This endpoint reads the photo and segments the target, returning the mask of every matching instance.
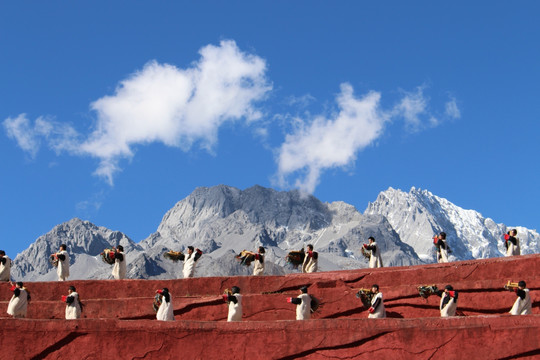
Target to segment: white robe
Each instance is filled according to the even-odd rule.
[[[24,289],[20,289],[20,293],[18,297],[13,295],[8,305],[7,313],[12,316],[16,318],[25,318],[27,314],[28,296],[28,292]]]
[[[67,304],[65,311],[65,318],[68,319],[79,319],[81,316],[81,309],[79,301],[79,296],[77,292],[73,292],[67,297],[73,297],[74,301],[71,303]]]
[[[122,252],[118,252],[123,255],[123,260],[121,261],[117,258],[115,258],[115,262],[113,266],[112,273],[113,277],[117,280],[126,278],[127,270],[126,261],[126,257],[124,253]]]
[[[59,282],[60,281],[66,281],[69,276],[69,272],[70,260],[68,252],[65,250],[63,250],[59,252],[58,251],[57,255],[64,255],[66,260],[62,260],[58,259],[57,273]]]
[[[10,276],[11,260],[8,256],[4,256],[2,257],[6,259],[6,263],[4,264],[0,263],[0,281],[10,281]]]
[[[455,316],[455,314],[457,306],[456,300],[446,293],[443,293],[443,294],[440,301],[440,309],[441,317],[446,317]],[[450,297],[450,299],[443,308],[443,303],[446,297]]]
[[[301,304],[298,304],[296,310],[296,320],[309,320],[311,316],[311,303],[312,299],[310,295],[304,293],[297,297],[302,300]]]
[[[258,259],[256,258],[254,262],[254,268],[253,275],[257,276],[264,275],[265,265],[264,261],[264,257],[263,255],[259,255],[262,259],[263,260],[262,262]]]
[[[446,240],[442,240],[441,238],[441,240],[444,244],[445,249],[441,245],[438,249],[437,263],[448,263],[448,246]]]
[[[529,293],[529,289],[524,289],[526,296],[525,294],[525,299],[522,299],[518,296],[511,310],[510,309],[510,314],[515,315],[527,315],[532,314],[532,308],[531,299]]]
[[[156,316],[157,320],[164,321],[175,321],[174,315],[174,311],[172,301],[172,296],[169,292],[169,297],[170,301],[166,302],[164,298],[162,298],[162,302],[157,312]]]
[[[379,268],[383,267],[383,264],[382,259],[380,255],[380,250],[376,243],[377,242],[374,242],[369,245],[373,246],[377,246],[375,250],[369,250],[370,252],[369,268]]]
[[[235,321],[241,321],[242,319],[242,297],[241,295],[237,293],[232,295],[236,297],[237,302],[235,303],[231,300],[228,304],[228,316],[227,320],[228,322]]]
[[[305,273],[310,273],[317,272],[318,268],[318,260],[313,257],[309,257],[307,252],[304,258],[304,259],[302,267],[302,272]]]
[[[377,300],[378,299],[380,299],[379,305],[377,307],[374,312],[369,314],[367,318],[386,318],[386,314],[385,307],[383,301],[383,296],[381,292],[379,292],[372,298],[371,303],[372,307]]]
[[[193,277],[196,263],[195,256],[196,252],[194,252],[190,255],[186,255],[184,262],[183,269],[183,277],[186,278],[191,278]]]
[[[515,256],[520,255],[520,249],[519,242],[519,238],[516,238],[516,245],[515,245],[510,241],[507,242],[508,246],[506,253],[506,256]]]

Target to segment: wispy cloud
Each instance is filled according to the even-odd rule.
[[[445,105],[445,114],[449,117],[453,119],[458,119],[461,117],[461,113],[456,102],[456,98],[451,98]]]
[[[337,97],[338,112],[330,117],[318,116],[311,121],[297,120],[297,127],[294,133],[287,135],[285,141],[280,148],[278,154],[278,180],[281,186],[285,186],[287,176],[294,173],[303,173],[296,180],[294,186],[306,192],[312,193],[319,182],[320,177],[323,170],[335,167],[342,167],[355,161],[357,152],[370,144],[379,137],[389,116],[379,109],[380,94],[376,92],[371,92],[361,98],[354,97],[352,85],[342,83],[341,90]]]
[[[383,134],[387,122],[403,119],[405,129],[410,132],[416,132],[426,127],[432,127],[439,124],[439,120],[428,111],[429,99],[425,97],[423,87],[418,87],[414,92],[404,92],[402,97],[397,104],[388,110],[382,109],[380,104],[381,94],[377,92],[372,91],[361,97],[355,97],[352,85],[342,83],[340,93],[336,96],[337,110],[334,114],[294,119],[295,129],[291,134],[287,135],[284,142],[277,152],[277,183],[283,187],[289,187],[290,177],[294,180],[293,186],[309,193],[313,193],[320,180],[322,173],[330,168],[345,168],[353,165],[359,152],[371,144]],[[457,105],[448,113],[449,105],[447,104],[447,115],[459,113]]]

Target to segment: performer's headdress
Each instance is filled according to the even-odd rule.
[[[240,293],[240,288],[236,286],[234,286],[231,288],[232,294],[236,294]]]
[[[303,286],[299,289],[303,292],[301,293],[306,293],[308,292],[308,288],[307,286]]]
[[[526,286],[526,282],[522,280],[523,281],[520,281],[518,282],[518,286],[521,287],[525,288]]]

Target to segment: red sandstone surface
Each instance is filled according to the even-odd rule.
[[[0,346],[3,354],[15,359],[109,359],[210,359],[226,357],[232,359],[350,359],[354,358],[387,359],[428,359],[443,356],[448,359],[531,359],[540,357],[540,279],[539,275],[540,255],[523,256],[408,267],[400,267],[258,277],[221,277],[169,280],[102,280],[25,283],[32,295],[27,319],[20,320],[10,319],[5,312],[11,295],[8,285],[0,286]],[[432,284],[442,287],[450,283],[459,293],[457,317],[439,319],[438,296],[432,296],[426,300],[418,296],[417,286]],[[296,295],[301,285],[308,285],[310,293],[322,300],[323,304],[310,321],[295,321],[295,306],[285,302],[287,297]],[[508,281],[525,280],[531,292],[533,316],[507,316],[516,295],[504,290],[503,285]],[[387,311],[388,319],[367,319],[367,312],[355,295],[359,288],[368,288],[375,283],[379,284]],[[167,286],[173,296],[176,322],[157,322],[152,308],[154,290]],[[242,289],[244,309],[243,322],[226,323],[227,309],[219,294],[235,285]],[[69,285],[75,285],[84,304],[83,319],[67,321],[63,319],[65,305],[59,300]]]

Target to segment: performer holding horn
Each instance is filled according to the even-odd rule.
[[[253,275],[256,276],[264,275],[265,266],[264,259],[265,249],[263,246],[259,246],[257,253],[246,250],[242,251],[240,259],[248,266],[252,261],[254,265]],[[247,259],[248,255],[251,261],[245,261],[242,259]]]
[[[362,248],[369,252],[369,268],[379,268],[383,267],[383,263],[382,260],[380,253],[380,249],[376,242],[374,236],[373,238],[372,236],[368,238],[369,244],[363,244]]]
[[[532,314],[532,305],[530,296],[529,291],[526,287],[526,283],[522,280],[517,283],[518,284],[509,282],[505,285],[505,289],[516,293],[517,298],[512,307],[509,313],[513,315],[527,315]]]
[[[51,254],[50,259],[52,263],[57,269],[58,281],[66,281],[69,276],[69,272],[70,260],[66,244],[61,244],[58,252]]]
[[[448,317],[455,316],[457,305],[458,296],[458,292],[454,290],[451,285],[446,285],[443,292],[442,290],[437,291],[437,295],[441,297],[440,306],[439,305],[441,317]]]
[[[4,250],[0,250],[0,281],[10,281],[11,260],[6,254]]]
[[[435,235],[433,238],[433,243],[435,247],[437,255],[437,262],[440,263],[447,263],[449,262],[448,257],[449,252],[451,252],[446,239],[446,233],[442,231],[439,235]]]

